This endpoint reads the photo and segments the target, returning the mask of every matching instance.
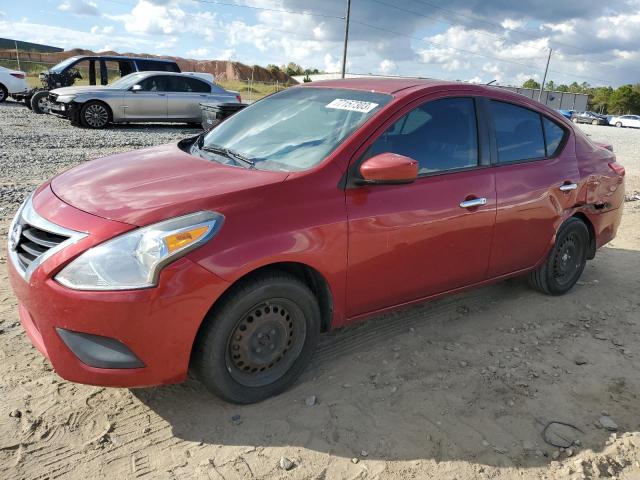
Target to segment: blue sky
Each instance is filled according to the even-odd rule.
[[[484,82],[496,79],[501,84],[518,84],[530,77],[541,79],[549,47],[554,49],[548,78],[558,83],[587,82],[593,85],[633,83],[640,82],[640,0],[523,1],[499,0],[352,0],[351,27],[348,66],[350,72],[429,77]],[[283,64],[290,61],[332,72],[340,69],[346,0],[20,0],[0,0],[0,36],[72,48],[172,55],[200,59],[230,59],[248,64]]]

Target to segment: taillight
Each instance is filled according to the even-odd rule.
[[[239,103],[242,103],[242,100],[240,94],[239,94],[235,96],[237,97],[236,98]]]
[[[14,77],[19,79],[23,79],[25,78],[25,74],[23,73],[10,73],[10,75]]]
[[[620,164],[616,162],[611,162],[607,164],[609,165],[609,167],[618,175],[622,177],[625,176],[625,168]]]

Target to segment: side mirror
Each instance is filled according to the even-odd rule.
[[[386,152],[375,156],[368,159],[362,163],[359,170],[362,178],[356,179],[356,183],[363,184],[398,184],[411,183],[416,180],[418,173],[418,162],[411,158],[398,154]]]
[[[131,86],[131,91],[133,92],[137,92],[142,90],[142,86],[138,84]]]

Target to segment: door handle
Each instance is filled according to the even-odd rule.
[[[574,183],[569,183],[559,186],[560,191],[566,192],[574,190],[576,190],[578,186]]]
[[[485,198],[476,198],[474,199],[466,200],[462,202],[459,204],[460,208],[467,208],[465,209],[472,208],[482,206],[487,204],[487,199]]]

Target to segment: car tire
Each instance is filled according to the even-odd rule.
[[[81,106],[79,117],[80,122],[83,127],[95,129],[101,129],[107,126],[112,119],[111,112],[108,106],[102,102],[98,101],[88,101]]]
[[[44,114],[46,110],[46,104],[49,91],[38,91],[31,96],[30,102],[31,110],[35,113],[40,114]]]
[[[24,99],[25,106],[30,110],[32,109],[31,106],[31,97],[28,97]]]
[[[225,295],[206,317],[195,344],[191,365],[196,377],[212,392],[226,401],[238,404],[248,404],[262,401],[287,389],[298,377],[309,363],[317,346],[320,329],[320,312],[317,299],[309,288],[295,276],[280,270],[261,274],[248,280],[242,280]]]
[[[616,127],[621,128],[623,126],[621,122],[616,122],[615,125]]]
[[[2,103],[6,101],[9,95],[8,93],[8,89],[4,85],[0,83],[0,103]]]
[[[579,122],[578,118],[575,118],[575,117],[571,119],[572,122],[578,124],[576,123],[580,123]]]
[[[599,125],[599,121],[598,120],[594,120],[590,123],[592,123],[592,125]]]
[[[538,268],[529,274],[529,281],[532,287],[541,292],[550,295],[561,295],[566,293],[573,287],[580,277],[586,265],[590,241],[590,236],[588,228],[582,220],[572,217],[562,224],[557,234],[554,246],[544,263]]]

